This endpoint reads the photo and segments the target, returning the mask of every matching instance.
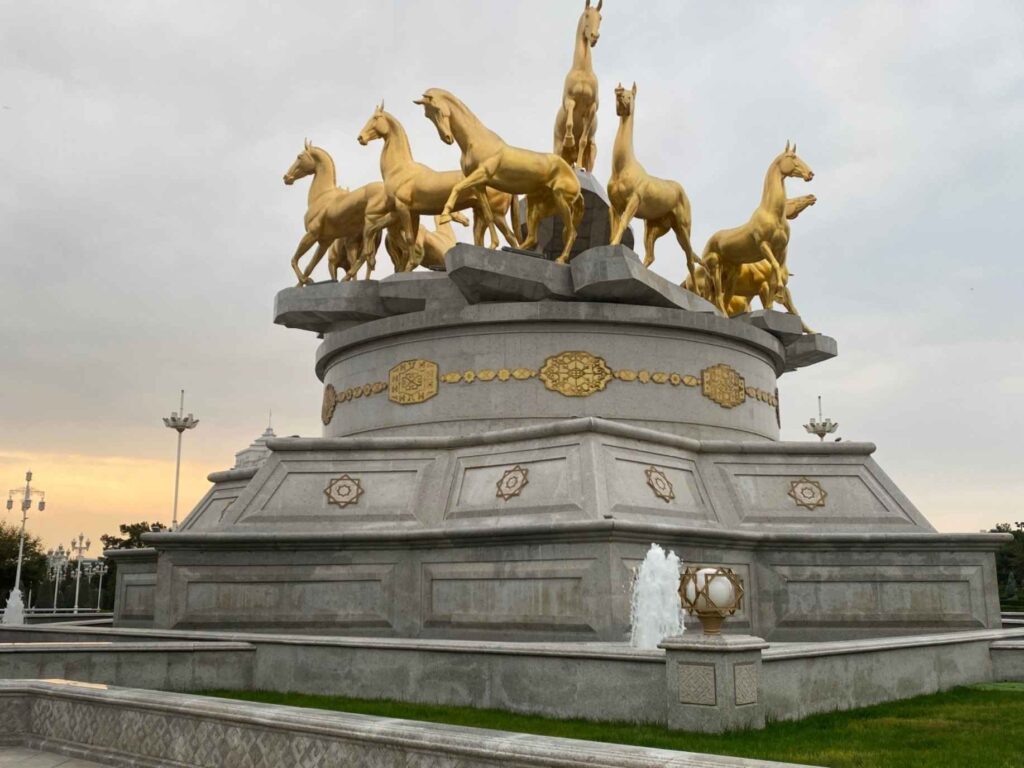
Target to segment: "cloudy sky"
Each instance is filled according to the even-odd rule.
[[[422,0],[266,3],[7,0],[0,5],[0,481],[13,488],[31,467],[50,504],[29,523],[50,547],[82,531],[95,540],[124,521],[170,519],[175,436],[161,425],[183,386],[201,425],[186,437],[182,488],[186,510],[205,491],[207,472],[223,468],[265,427],[269,408],[278,434],[318,435],[321,388],[312,371],[315,338],[271,324],[272,296],[293,282],[288,262],[301,233],[307,185],[283,186],[281,178],[307,136],[333,154],[342,185],[355,186],[377,178],[379,144],[361,148],[354,139],[379,99],[406,124],[417,159],[439,168],[457,167],[457,149],[443,145],[412,99],[432,85],[454,91],[510,143],[547,150],[582,0]],[[799,440],[820,392],[844,439],[875,441],[878,461],[941,530],[978,530],[1004,520],[1024,520],[1021,433],[1024,420],[1024,348],[1019,318],[1024,252],[1019,240],[1024,194],[1024,10],[1018,0],[729,2],[606,0],[595,66],[602,88],[597,175],[606,180],[616,121],[612,91],[617,81],[639,83],[636,152],[652,173],[681,181],[693,202],[693,242],[745,220],[757,203],[766,166],[790,138],[816,173],[813,183],[790,182],[790,195],[816,193],[819,202],[795,223],[789,258],[795,302],[811,325],[839,340],[840,358],[781,380],[784,437]],[[655,270],[677,281],[686,271],[680,253],[666,237]]]

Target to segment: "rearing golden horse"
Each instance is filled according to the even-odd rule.
[[[485,127],[466,105],[448,91],[433,88],[426,91],[415,103],[423,106],[427,117],[434,123],[442,142],[450,145],[456,142],[461,150],[461,166],[466,178],[454,186],[438,222],[448,222],[459,196],[464,190],[490,187],[512,194],[526,194],[529,212],[527,238],[520,246],[528,250],[537,244],[537,211],[543,208],[552,208],[562,220],[565,243],[558,262],[563,264],[568,262],[578,226],[583,217],[584,208],[579,179],[571,168],[560,156],[509,146],[497,134]],[[485,195],[480,200],[489,208]]]
[[[600,34],[602,0],[598,0],[596,7],[591,7],[591,0],[586,0],[586,5],[577,25],[572,67],[565,78],[562,103],[558,112],[554,129],[554,153],[559,155],[571,165],[593,172],[597,150],[593,139],[597,131],[598,81],[593,68],[591,50],[597,44]]]
[[[771,276],[767,291],[768,305],[764,308],[769,309],[783,283],[782,266],[785,262],[790,232],[785,213],[787,201],[784,180],[790,177],[801,177],[805,182],[813,179],[813,171],[797,156],[795,143],[791,148],[788,140],[784,151],[773,160],[765,176],[761,202],[746,224],[739,227],[719,231],[712,235],[704,249],[703,260],[707,266],[716,303],[723,312],[727,313],[726,298],[734,293],[734,284],[739,274],[738,266],[767,260],[771,268]]]

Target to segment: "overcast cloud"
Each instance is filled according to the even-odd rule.
[[[233,455],[262,430],[271,407],[278,434],[318,435],[321,388],[312,371],[314,338],[271,325],[272,295],[293,282],[288,262],[301,233],[307,183],[285,188],[280,179],[307,137],[334,154],[340,185],[355,186],[377,178],[379,144],[360,148],[354,138],[379,99],[406,124],[417,159],[439,168],[457,167],[457,149],[443,145],[412,100],[431,85],[452,90],[510,143],[547,150],[582,0],[362,2],[2,2],[0,9],[0,481],[13,488],[31,464],[51,503],[32,525],[52,545],[82,530],[95,539],[124,520],[169,518],[174,436],[160,425],[182,386],[202,425],[186,437],[185,508],[205,490],[205,473],[230,466]],[[795,222],[789,257],[795,301],[811,326],[839,339],[840,358],[781,380],[783,436],[797,440],[820,392],[844,439],[876,441],[880,464],[942,530],[974,530],[1023,517],[1020,436],[1024,412],[1024,348],[1019,323],[1024,251],[1018,240],[1024,201],[1024,6],[1017,0],[905,2],[723,2],[606,0],[595,66],[601,82],[597,174],[606,180],[616,122],[612,91],[617,81],[638,83],[636,152],[652,173],[681,181],[694,204],[693,242],[746,219],[757,203],[766,166],[790,138],[816,173],[813,183],[789,182],[790,195],[814,192],[820,202]],[[677,282],[686,270],[677,247],[664,239],[654,269]]]

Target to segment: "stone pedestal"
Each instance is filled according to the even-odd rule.
[[[742,729],[759,729],[765,726],[764,704],[760,693],[762,652],[769,644],[761,638],[743,635],[710,635],[694,632],[666,639],[659,647],[666,649],[667,701],[667,723],[670,728],[688,731],[714,733]]]
[[[576,175],[580,182],[584,206],[584,216],[578,228],[570,259],[589,249],[609,243],[611,234],[610,227],[609,202],[605,187],[595,176],[577,168]],[[541,220],[538,230],[538,242],[535,250],[553,261],[560,255],[564,245],[563,228],[561,220],[556,216],[550,216]],[[526,236],[527,207],[524,195],[520,199],[520,214],[522,225],[520,237]],[[626,228],[621,243],[630,248],[634,247],[634,237],[631,227]]]

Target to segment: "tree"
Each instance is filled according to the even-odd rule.
[[[8,593],[13,589],[17,567],[20,533],[20,522],[16,525],[0,521],[0,605],[5,604]],[[22,592],[27,596],[28,590],[33,589],[38,593],[39,586],[47,579],[47,564],[40,540],[26,531],[21,579]]]
[[[1009,533],[1013,538],[1004,544],[996,554],[996,566],[999,591],[1005,601],[1012,601],[1020,599],[1018,587],[1024,580],[1024,521],[1014,523],[1001,523],[995,526],[992,532]],[[1009,593],[1011,577],[1013,581],[1014,592],[1018,592],[1017,597],[1011,598]]]
[[[149,532],[166,530],[166,526],[160,523],[151,524],[146,521],[119,525],[121,537],[105,534],[100,537],[103,544],[104,549],[126,549],[141,548],[148,546],[142,542],[142,535]]]

